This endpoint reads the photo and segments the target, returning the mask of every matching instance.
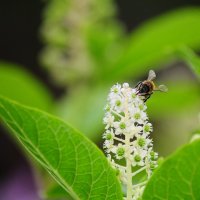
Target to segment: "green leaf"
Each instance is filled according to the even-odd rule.
[[[121,57],[118,58],[110,71],[107,72],[107,79],[119,80],[119,78],[126,77],[132,77],[141,75],[153,66],[154,69],[160,67],[161,62],[168,60],[175,56],[175,51],[184,45],[196,49],[200,48],[200,8],[186,8],[184,9],[176,10],[163,15],[151,20],[140,27],[135,31],[133,33],[131,37],[127,42],[127,47],[124,51]]]
[[[200,57],[198,55],[197,56],[193,50],[185,46],[186,47],[183,47],[179,50],[178,51],[177,55],[187,63],[188,63],[195,75],[200,79]]]
[[[173,199],[174,200],[182,199],[187,200],[196,199],[200,199],[200,169],[199,171],[200,165],[200,140],[198,140],[185,146],[176,152],[162,163],[160,167],[155,171],[147,185],[144,192],[143,196],[143,200],[158,200],[162,199],[169,200]]]
[[[26,105],[36,107],[44,110],[49,111],[52,109],[52,98],[48,90],[46,89],[42,83],[26,71],[26,70],[19,66],[12,64],[0,62],[0,95],[6,96],[19,102]]]
[[[148,113],[150,113],[153,117],[160,118],[162,114],[162,116],[173,116],[188,111],[186,110],[191,110],[191,108],[199,107],[200,103],[199,101],[200,97],[199,89],[199,85],[194,82],[186,80],[184,81],[173,81],[169,83],[166,83],[167,87],[168,87],[169,91],[165,93],[158,92],[154,92],[154,93],[151,98],[147,101],[148,109]]]
[[[13,132],[14,134],[28,151],[50,174],[75,200],[93,200],[100,199],[105,200],[122,199],[122,194],[120,186],[114,171],[101,151],[83,135],[59,119],[41,111],[22,106],[18,104],[0,97],[0,116],[1,118]]]
[[[53,185],[55,186],[51,186],[47,191],[45,194],[45,197],[43,198],[50,200],[62,200],[60,199],[64,200],[66,199],[67,200],[73,200],[73,199],[62,187],[58,185]]]

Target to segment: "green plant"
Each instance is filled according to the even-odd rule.
[[[187,141],[193,128],[199,130],[199,123],[194,120],[199,110],[200,95],[199,90],[200,64],[198,53],[200,46],[200,8],[188,7],[169,12],[148,21],[129,34],[125,34],[123,28],[114,17],[115,11],[112,1],[94,1],[88,0],[83,2],[79,0],[74,1],[70,0],[61,1],[53,0],[48,2],[41,31],[45,46],[40,55],[41,62],[51,74],[53,81],[66,89],[67,93],[59,100],[53,100],[49,91],[36,79],[21,67],[3,62],[0,63],[0,94],[21,103],[19,104],[2,97],[0,99],[0,117],[27,150],[57,182],[44,190],[45,197],[51,199],[114,199],[122,199],[121,187],[118,179],[119,171],[115,171],[102,153],[93,142],[100,142],[103,130],[102,120],[104,115],[103,108],[106,103],[106,98],[109,88],[115,83],[125,81],[134,85],[137,80],[145,75],[150,68],[166,72],[164,76],[170,91],[164,95],[155,94],[147,103],[149,116],[154,125],[154,134],[167,135],[163,140],[154,138],[155,147],[160,153],[165,142],[169,152],[175,149],[168,145],[179,140],[181,144]],[[197,139],[178,150],[159,164],[159,166],[148,181],[142,199],[199,199],[199,179],[200,175],[198,171],[199,163],[198,158],[200,141]],[[177,76],[171,79],[168,74],[167,64],[182,61],[187,64],[189,75],[196,75],[194,79]],[[134,184],[143,180],[146,174],[142,173],[132,179]],[[177,138],[167,142],[168,133],[177,137]],[[60,117],[59,119],[40,110],[44,110]],[[69,123],[78,128],[81,132],[77,131],[65,122]],[[121,157],[124,150],[120,151]],[[182,133],[187,132],[187,136]]]
[[[124,199],[129,200],[133,200],[141,198],[144,188],[148,180],[151,176],[153,171],[157,166],[157,162],[158,154],[153,151],[153,141],[149,137],[149,136],[153,129],[152,124],[148,122],[148,117],[146,111],[147,107],[142,99],[142,96],[137,95],[137,90],[130,88],[128,83],[124,83],[123,85],[117,84],[112,87],[108,97],[108,102],[105,108],[106,113],[104,118],[105,130],[103,137],[105,139],[104,146],[105,151],[110,162],[114,169],[118,171],[118,176],[121,183],[125,188],[125,195]],[[143,179],[138,182],[140,183],[135,182],[135,177],[143,171]],[[134,180],[135,184],[132,184]]]

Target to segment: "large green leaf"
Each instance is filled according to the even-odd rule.
[[[185,146],[179,150],[163,162],[159,168],[155,171],[152,177],[148,183],[145,189],[143,196],[143,200],[158,200],[162,199],[169,200],[177,200],[182,199],[187,200],[196,199],[200,199],[200,169],[199,171],[200,165],[200,139],[192,143]]]
[[[57,185],[54,185],[49,188],[47,190],[44,195],[44,199],[51,200],[73,200],[71,196],[65,191],[67,190],[64,190],[61,186]]]
[[[28,108],[0,97],[0,117],[14,133],[14,134],[28,151],[55,179],[74,199],[80,200],[97,200],[95,199],[103,200],[107,199],[112,200],[114,199],[121,200],[122,196],[120,185],[116,177],[115,172],[111,167],[101,151],[83,135],[60,120],[48,114],[35,109]]]
[[[194,82],[187,80],[183,81],[174,81],[166,83],[167,86],[169,90],[167,93],[155,92],[147,102],[148,108],[148,113],[155,118],[160,118],[162,114],[162,116],[180,115],[182,113],[192,109],[200,106],[200,100],[199,102],[200,96],[199,89],[199,85]]]
[[[142,74],[153,66],[154,69],[162,65],[158,65],[163,61],[170,60],[168,59],[175,55],[175,51],[184,45],[194,49],[200,48],[200,8],[185,8],[168,13],[151,20],[140,27],[135,31],[133,33],[131,37],[127,42],[127,47],[124,51],[122,55],[118,60],[116,57],[116,62],[112,68],[112,69],[107,72],[107,79],[110,80],[111,79],[118,80],[123,77],[134,77]]]
[[[181,48],[179,48],[181,49],[177,51],[177,56],[178,56],[185,61],[189,65],[196,76],[200,79],[200,57],[191,49],[185,46]]]
[[[52,109],[52,98],[49,92],[41,82],[34,77],[24,69],[22,67],[12,64],[0,62],[0,95],[6,96],[19,102],[26,105],[35,107],[48,111]]]

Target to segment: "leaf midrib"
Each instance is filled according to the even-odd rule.
[[[81,200],[80,198],[73,190],[68,184],[59,174],[56,169],[55,170],[53,166],[52,168],[52,166],[39,150],[31,141],[26,135],[24,131],[19,125],[16,121],[15,123],[20,131],[21,131],[24,137],[24,139],[26,139],[29,143],[36,151],[49,166],[55,174],[61,181],[62,179],[62,183],[63,185],[60,185],[68,192],[69,192],[72,197],[76,200]],[[35,158],[41,163],[41,165],[45,167],[44,163],[39,160],[25,145],[26,148],[31,154]],[[10,116],[13,121],[15,121],[11,114],[8,112],[2,104],[1,102],[1,105],[4,110],[8,115],[9,116]],[[6,122],[6,123],[16,134],[18,137],[18,133]],[[15,112],[17,112],[21,119],[20,113],[18,113],[15,109]],[[54,176],[53,177],[56,181],[57,182],[59,183]],[[64,184],[67,187],[65,188],[63,187]],[[20,139],[19,141],[21,142]]]

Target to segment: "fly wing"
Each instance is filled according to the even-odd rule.
[[[163,92],[167,92],[168,90],[168,88],[164,85],[159,85],[158,90],[159,88],[159,91]]]
[[[156,75],[154,71],[152,70],[149,71],[148,79],[147,80],[151,81],[156,78]]]

